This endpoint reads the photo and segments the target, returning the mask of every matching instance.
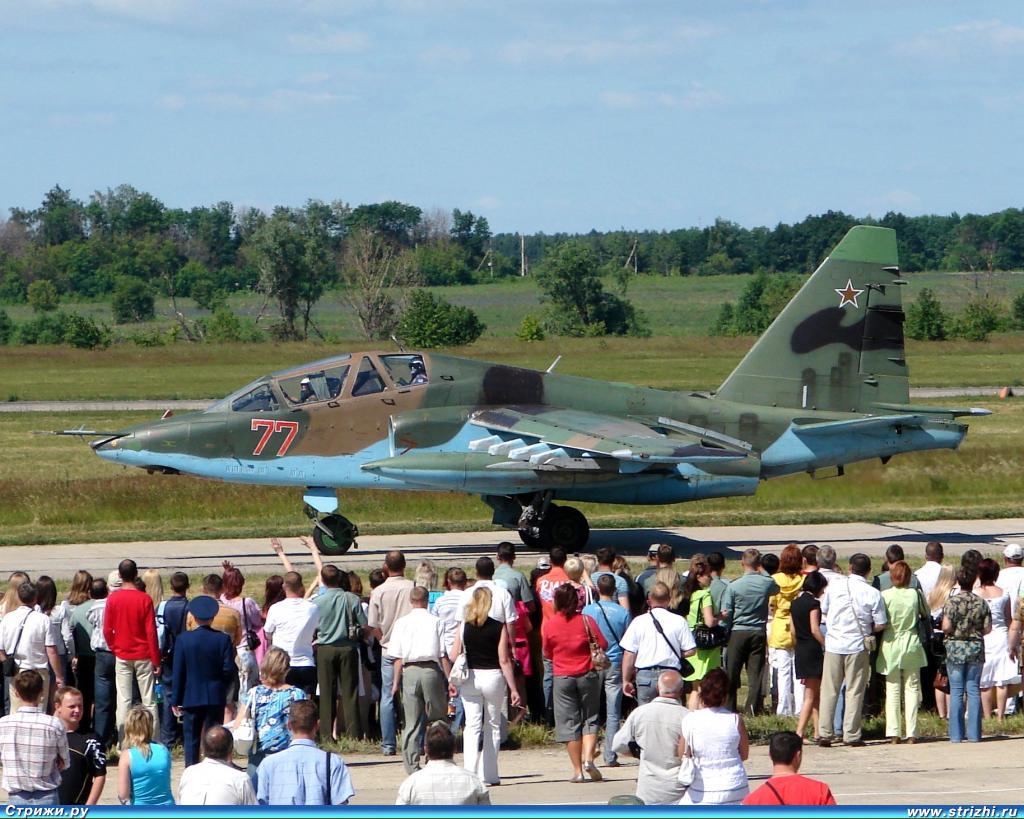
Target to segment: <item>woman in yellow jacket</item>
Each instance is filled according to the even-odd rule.
[[[769,664],[774,673],[778,700],[777,715],[796,716],[801,712],[803,697],[803,686],[795,674],[795,644],[790,627],[791,618],[790,611],[792,602],[800,593],[803,584],[801,548],[791,543],[783,549],[780,555],[779,572],[772,576],[781,591],[769,600],[773,615],[769,625],[768,642]]]

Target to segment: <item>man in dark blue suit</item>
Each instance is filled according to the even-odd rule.
[[[227,634],[212,629],[211,624],[219,609],[219,604],[214,598],[205,595],[194,598],[187,607],[199,625],[195,630],[182,632],[176,639],[173,666],[173,708],[175,714],[183,717],[185,766],[189,766],[199,762],[201,738],[209,727],[222,724],[226,702],[227,684],[235,670],[235,648]]]

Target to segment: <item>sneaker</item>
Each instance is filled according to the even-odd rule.
[[[381,751],[382,756],[395,756],[397,752],[396,748],[392,748],[384,747]]]

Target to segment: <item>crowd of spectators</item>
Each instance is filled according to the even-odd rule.
[[[653,544],[646,568],[634,579],[625,560],[608,546],[591,555],[570,555],[556,545],[527,576],[515,568],[516,550],[509,542],[476,561],[472,578],[460,567],[447,568],[440,589],[434,563],[422,560],[409,580],[404,553],[392,550],[369,576],[366,596],[359,575],[325,563],[307,539],[317,576],[308,585],[274,539],[285,573],[265,579],[262,602],[245,594],[245,577],[232,563],[201,579],[201,594],[190,596],[190,579],[183,571],[170,574],[168,595],[160,573],[125,558],[106,579],[77,571],[63,600],[52,578],[13,572],[0,606],[0,653],[4,674],[0,739],[3,786],[17,805],[96,804],[105,790],[108,752],[118,750],[117,797],[125,804],[344,804],[355,794],[346,762],[321,747],[342,737],[379,740],[383,756],[400,754],[408,778],[399,790],[398,804],[488,804],[490,788],[501,784],[499,762],[510,726],[529,718],[549,725],[566,749],[570,784],[598,781],[625,756],[639,759],[635,797],[649,804],[835,804],[828,787],[798,774],[807,732],[819,746],[862,746],[864,715],[884,712],[885,736],[894,743],[917,741],[920,710],[933,707],[947,722],[950,742],[980,741],[983,717],[1012,713],[1019,693],[1024,548],[1010,543],[1000,564],[968,549],[957,566],[946,565],[941,543],[928,543],[925,564],[914,573],[895,544],[877,575],[867,554],[850,555],[843,573],[832,547],[787,545],[777,557],[749,547],[739,555],[739,575],[730,581],[722,553],[694,554],[680,573],[671,545]],[[745,718],[769,712],[792,719],[794,729],[771,737],[772,778],[751,793],[745,767],[749,746]],[[185,769],[175,793],[171,785],[172,747],[182,744]],[[462,765],[453,761],[461,730]]]

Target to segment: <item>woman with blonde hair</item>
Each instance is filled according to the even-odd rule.
[[[78,570],[75,574],[69,591],[66,599],[71,612],[73,612],[74,608],[90,599],[90,594],[93,577],[88,571],[82,570]]]
[[[122,805],[175,805],[171,789],[171,756],[167,747],[153,740],[154,720],[152,713],[144,706],[134,706],[126,716],[118,776],[118,798]]]
[[[149,568],[142,573],[141,578],[146,593],[152,601],[156,620],[158,645],[163,645],[164,623],[164,588],[161,574],[156,568]]]
[[[594,598],[590,588],[585,582],[586,576],[585,565],[582,559],[578,557],[573,556],[566,559],[564,566],[564,570],[568,578],[570,583],[576,590],[579,603],[576,611],[581,612],[583,608],[593,602]]]
[[[462,629],[457,630],[450,657],[454,662],[464,650],[469,672],[468,677],[458,690],[465,709],[464,748],[464,767],[478,776],[489,786],[500,784],[497,760],[500,741],[501,708],[506,698],[506,692],[511,691],[510,700],[513,709],[522,705],[515,682],[513,665],[509,642],[505,637],[504,624],[488,616],[493,602],[489,587],[477,587],[465,609]]]
[[[949,707],[949,695],[948,672],[945,662],[944,640],[945,636],[942,629],[942,610],[952,593],[956,582],[956,575],[953,566],[946,564],[941,566],[935,585],[927,600],[932,622],[932,651],[943,660],[936,671],[937,678],[941,676],[945,681],[943,685],[935,684],[935,694],[936,710],[940,718],[948,719]]]
[[[679,575],[674,569],[667,567],[662,567],[657,570],[653,582],[659,582],[664,583],[669,590],[670,597],[668,606],[669,610],[680,615],[680,609],[683,599],[682,588]]]
[[[248,716],[253,719],[255,739],[248,756],[247,771],[256,787],[256,772],[263,759],[288,747],[290,740],[286,725],[290,707],[293,702],[308,698],[303,690],[286,682],[286,677],[290,668],[290,660],[287,651],[273,646],[264,655],[259,671],[260,684],[252,686],[242,703],[237,717],[228,727],[235,730]]]
[[[434,562],[428,559],[422,559],[418,565],[413,579],[414,585],[423,587],[427,589],[429,593],[428,602],[428,611],[433,612],[435,602],[439,599],[443,592],[437,588],[438,582],[438,573]]]
[[[16,571],[9,574],[8,584],[8,588],[3,597],[2,602],[0,602],[0,618],[22,606],[17,593],[18,588],[22,583],[30,581],[29,575],[24,572]]]

